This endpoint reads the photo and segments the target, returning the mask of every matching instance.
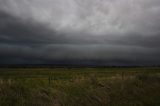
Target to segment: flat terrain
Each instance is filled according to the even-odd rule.
[[[0,69],[0,106],[160,106],[160,68],[156,67],[151,68],[144,68],[49,68],[3,68]]]

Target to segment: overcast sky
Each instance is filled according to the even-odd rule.
[[[66,64],[109,65],[154,65],[160,64],[160,0],[0,0],[0,64]]]

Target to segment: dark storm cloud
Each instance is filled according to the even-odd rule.
[[[29,22],[28,21],[24,21],[21,19],[13,16],[6,13],[0,12],[1,15],[0,20],[1,24],[0,25],[0,36],[1,34],[0,38],[1,42],[7,43],[5,42],[16,43],[24,43],[24,44],[28,43],[32,44],[37,43],[47,43],[51,42],[50,39],[50,35],[55,35],[51,38],[53,39],[54,36],[56,36],[56,32],[55,34],[54,31],[51,31],[45,28],[46,27],[41,25],[41,24]],[[47,36],[47,37],[45,36],[46,34]]]
[[[28,63],[41,64],[45,63],[52,64],[50,63],[59,64],[82,64],[115,65],[148,65],[159,64],[160,60],[159,53],[160,55],[160,43],[159,45],[160,37],[160,4],[159,0],[127,0],[129,1],[121,0],[81,0],[77,1],[73,0],[66,1],[62,0],[40,0],[38,1],[34,0],[30,1],[26,0],[1,0],[0,3],[0,59],[1,57],[0,63],[3,64],[13,63],[12,64],[19,63],[23,64]]]

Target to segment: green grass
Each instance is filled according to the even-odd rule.
[[[0,106],[160,106],[160,68],[56,68],[52,69],[42,68],[32,68],[34,69],[28,68],[16,68],[14,69],[0,69]]]

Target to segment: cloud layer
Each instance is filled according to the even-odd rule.
[[[95,64],[110,65],[152,65],[159,64],[160,60],[159,53],[160,55],[160,43],[159,45],[160,37],[160,0],[77,0],[37,0],[1,0],[0,3],[0,59],[1,57],[0,63],[3,64],[33,64],[61,64],[65,63],[74,64],[90,64],[97,65]]]

